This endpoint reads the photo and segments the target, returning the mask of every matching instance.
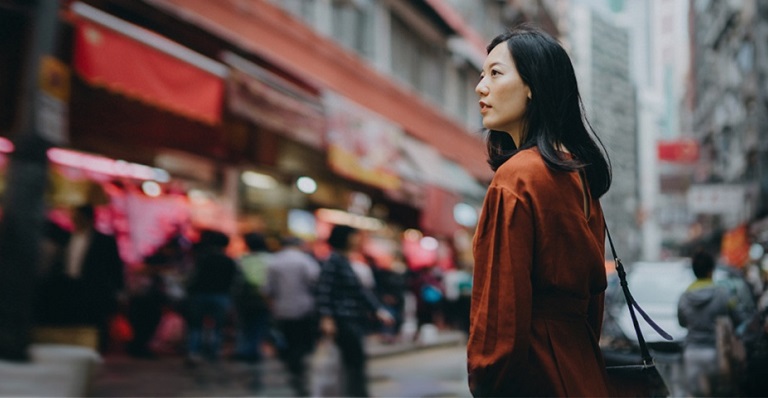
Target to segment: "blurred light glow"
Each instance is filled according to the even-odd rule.
[[[201,190],[195,189],[190,189],[187,194],[190,201],[194,204],[198,205],[207,203],[209,200],[209,195],[205,192]]]
[[[753,243],[751,246],[749,251],[750,259],[754,261],[760,260],[763,256],[765,252],[765,251],[762,245],[758,243]]]
[[[420,246],[425,250],[431,250],[429,251],[437,250],[439,246],[439,243],[436,238],[429,236],[424,236],[420,241]]]
[[[115,160],[101,156],[88,154],[59,148],[51,148],[46,152],[50,161],[58,164],[115,177],[122,177],[143,180],[153,180],[164,183],[170,181],[170,176],[168,172],[162,169],[134,163],[127,162],[122,160]]]
[[[333,224],[346,225],[359,229],[373,231],[382,229],[384,227],[384,223],[380,220],[370,217],[362,216],[346,212],[341,210],[327,209],[318,209],[316,213],[318,219],[325,222]]]
[[[243,183],[250,187],[254,188],[263,189],[271,189],[277,187],[277,181],[271,176],[264,174],[259,173],[252,171],[247,171],[242,173],[241,180],[242,178]]]
[[[423,235],[419,230],[411,228],[404,231],[404,238],[407,240],[412,241],[416,241],[420,240],[423,236]]]
[[[299,209],[291,209],[288,213],[288,229],[295,235],[304,238],[310,238],[316,236],[316,220],[314,214],[308,211]]]
[[[459,203],[454,206],[453,213],[454,218],[457,223],[465,227],[474,227],[478,221],[478,217],[477,212],[474,207],[468,204],[464,203]]]
[[[142,183],[142,189],[144,193],[148,196],[153,197],[157,197],[161,195],[162,191],[161,186],[157,182],[153,181],[146,181]]]
[[[315,180],[310,177],[302,176],[297,179],[296,185],[299,190],[300,191],[306,194],[311,194],[317,192],[317,184]]]
[[[13,152],[15,148],[13,143],[9,140],[7,138],[1,137],[0,138],[0,153],[9,153]]]

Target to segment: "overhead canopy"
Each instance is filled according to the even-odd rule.
[[[249,61],[230,52],[225,52],[222,59],[233,68],[229,79],[228,96],[228,106],[232,113],[258,124],[269,128],[315,148],[323,147],[326,125],[323,107],[319,97],[302,89]]]
[[[413,179],[418,182],[431,184],[472,199],[482,200],[486,189],[458,164],[442,157],[438,151],[429,145],[411,137],[405,136],[401,140],[401,151],[404,155],[399,163],[398,169],[402,171],[404,177]]]
[[[226,67],[163,37],[81,3],[74,3],[72,9],[78,17],[76,24],[74,54],[74,67],[81,77],[91,84],[104,87],[110,90],[181,115],[210,124],[216,124],[220,121],[222,99],[224,88],[223,78],[227,73]]]

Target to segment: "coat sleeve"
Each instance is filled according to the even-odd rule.
[[[532,305],[531,271],[533,262],[535,227],[530,204],[507,189],[493,185],[488,191],[474,240],[473,251],[475,263],[468,348],[468,366],[470,391],[476,396],[496,396],[513,395],[520,383],[519,376],[527,365],[527,359],[530,342],[531,309]]]

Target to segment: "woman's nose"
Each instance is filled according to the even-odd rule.
[[[484,83],[484,79],[477,84],[475,88],[475,92],[480,96],[484,96],[488,94],[488,89],[486,85]]]

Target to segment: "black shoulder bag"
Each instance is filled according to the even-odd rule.
[[[636,334],[637,334],[641,357],[637,363],[628,365],[616,366],[607,366],[609,397],[669,397],[669,391],[656,366],[644,339],[636,315],[636,309],[648,324],[667,340],[672,340],[671,336],[658,326],[642,309],[634,299],[629,290],[624,267],[616,251],[606,222],[605,229],[615,262],[616,269],[631,317]]]

